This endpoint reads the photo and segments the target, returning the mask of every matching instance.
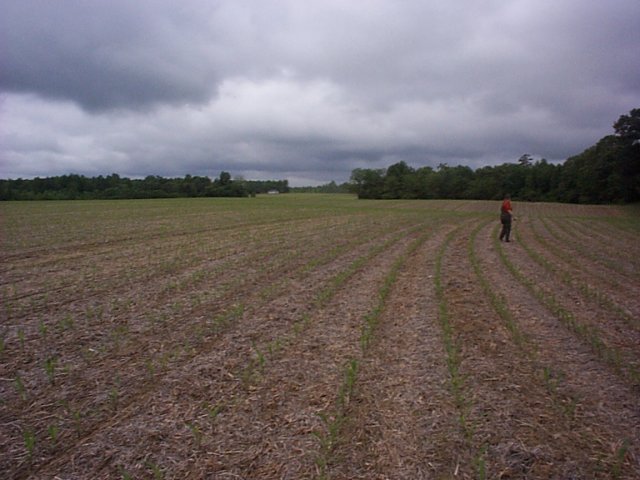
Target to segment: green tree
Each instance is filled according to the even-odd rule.
[[[409,198],[413,198],[408,188],[409,180],[415,171],[403,161],[401,161],[388,167],[384,180],[384,184],[382,198],[390,199]]]
[[[357,193],[358,197],[364,199],[381,198],[383,192],[385,171],[381,169],[366,169],[358,168],[353,170],[350,179],[350,181],[353,186],[353,190]]]
[[[640,109],[636,108],[637,109],[632,109],[628,115],[621,115],[619,119],[613,125],[616,135],[632,144],[634,144],[640,141]]]
[[[227,185],[231,183],[231,176],[229,172],[223,171],[220,173],[219,180],[219,184],[225,186],[223,185]]]

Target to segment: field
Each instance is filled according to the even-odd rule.
[[[0,468],[3,478],[96,479],[269,479],[640,478],[640,211],[634,207],[514,203],[515,220],[512,243],[498,242],[498,202],[446,201],[363,201],[347,195],[287,195],[239,199],[201,199],[0,203],[1,238],[0,373]]]

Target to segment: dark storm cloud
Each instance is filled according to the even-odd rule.
[[[3,73],[0,79],[0,86],[5,90],[17,92],[31,92],[46,97],[73,100],[88,109],[133,108],[164,102],[205,101],[214,92],[219,78],[216,73],[215,33],[207,33],[207,26],[178,2],[132,1],[94,1],[66,0],[62,2],[21,0],[5,2],[0,23],[3,48]]]
[[[300,181],[346,180],[354,167],[382,168],[402,159],[414,165],[463,164],[475,167],[515,160],[525,152],[557,162],[583,150],[611,131],[612,122],[640,104],[640,28],[640,2],[629,0],[508,1],[504,0],[446,2],[367,0],[363,2],[275,0],[167,1],[4,1],[0,24],[0,61],[2,176],[31,176],[77,172],[91,174],[117,172],[124,175],[218,174],[222,169],[247,176],[277,177],[284,174]]]

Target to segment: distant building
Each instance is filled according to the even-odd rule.
[[[276,195],[280,193],[279,190],[272,189],[267,192],[270,195]]]

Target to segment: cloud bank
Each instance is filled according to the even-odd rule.
[[[612,131],[611,125],[620,115],[640,106],[640,28],[640,4],[637,0],[493,1],[473,2],[368,0],[363,2],[274,0],[96,1],[5,0],[0,25],[0,178],[59,175],[64,173],[180,176],[187,174],[217,176],[222,169],[252,179],[288,178],[294,186],[347,180],[353,168],[382,168],[402,159],[413,165],[464,164],[474,168],[516,160],[523,152],[558,162],[581,151]]]

